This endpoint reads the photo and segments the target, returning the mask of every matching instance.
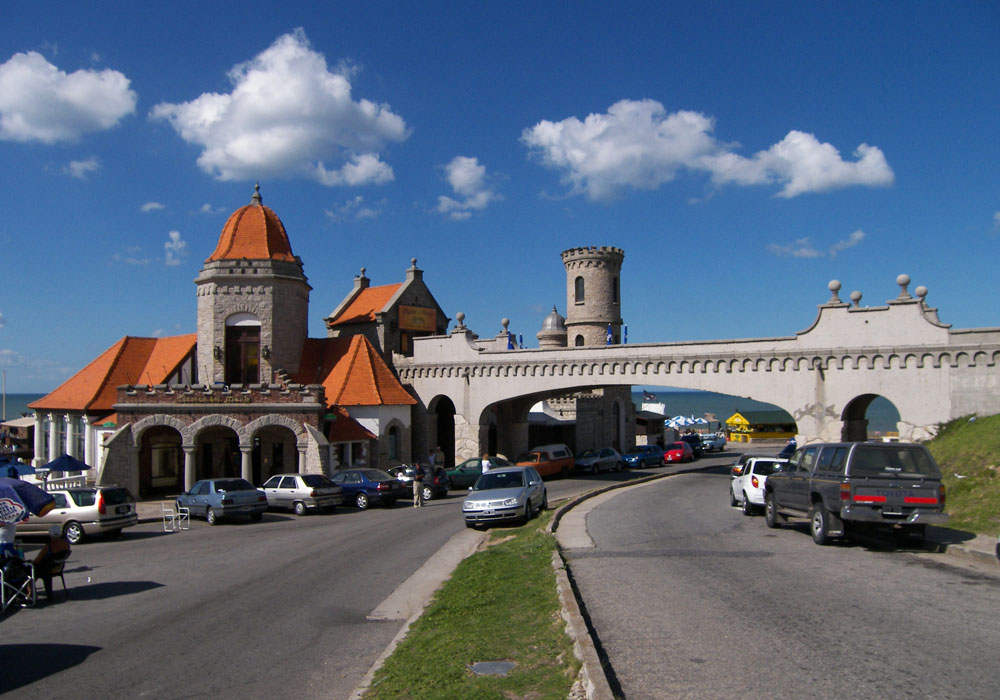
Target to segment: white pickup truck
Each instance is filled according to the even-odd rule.
[[[703,434],[701,437],[703,449],[706,452],[717,451],[722,451],[726,449],[727,441],[724,435],[716,433],[711,433],[709,434]]]

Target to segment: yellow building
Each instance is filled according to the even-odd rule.
[[[762,439],[787,439],[795,436],[797,432],[795,421],[788,413],[782,410],[750,411],[737,412],[725,421],[729,435],[729,440],[735,442],[749,442]]]

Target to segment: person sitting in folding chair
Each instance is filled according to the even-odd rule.
[[[34,560],[35,578],[43,581],[46,597],[49,602],[53,601],[52,580],[54,575],[58,575],[62,581],[65,592],[66,586],[62,568],[68,558],[72,547],[63,535],[61,527],[54,524],[49,530],[49,537]]]

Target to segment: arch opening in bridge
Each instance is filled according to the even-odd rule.
[[[444,466],[449,469],[454,467],[456,463],[456,429],[455,424],[456,408],[451,399],[446,396],[438,396],[429,403],[428,412],[430,418],[428,439],[429,445],[435,447],[440,446],[444,452],[445,462]]]
[[[890,400],[883,396],[876,394],[862,394],[849,401],[844,408],[841,418],[843,424],[840,438],[844,441],[863,441],[874,437],[891,436],[898,436],[898,424],[900,416],[897,408]]]

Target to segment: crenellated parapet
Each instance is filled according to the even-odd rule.
[[[184,406],[186,410],[218,410],[223,406],[237,407],[243,405],[258,407],[262,405],[285,405],[301,408],[317,409],[326,405],[325,390],[322,385],[308,385],[294,384],[272,385],[264,383],[245,385],[129,385],[117,387],[117,399],[114,409],[120,411],[126,411],[141,406]]]

